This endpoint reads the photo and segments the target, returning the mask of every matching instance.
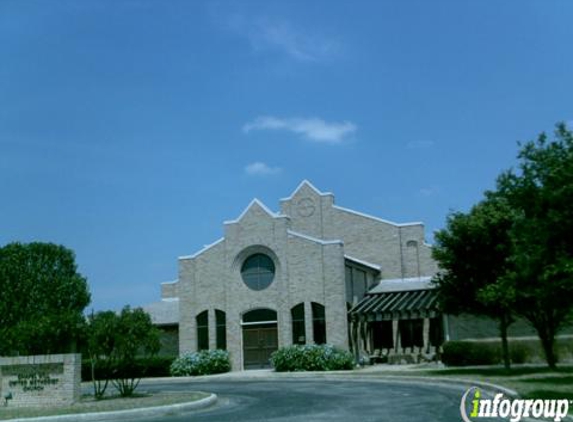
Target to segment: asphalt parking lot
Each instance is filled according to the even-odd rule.
[[[237,380],[220,379],[210,381],[168,382],[145,385],[141,388],[148,391],[169,391],[198,390],[216,393],[219,397],[218,403],[213,407],[185,414],[175,414],[159,419],[145,419],[150,422],[221,421],[309,421],[342,421],[443,422],[461,421],[459,406],[463,391],[460,387],[454,386],[423,384],[410,384],[369,380],[326,380],[322,379],[266,380]]]

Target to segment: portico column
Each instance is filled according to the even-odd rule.
[[[358,345],[359,355],[360,357],[364,355],[367,351],[365,350],[366,328],[366,319],[361,317],[358,332]]]
[[[401,342],[399,330],[399,320],[397,316],[394,316],[392,320],[392,326],[394,337],[394,348],[396,353],[400,353],[401,346]]]
[[[429,318],[424,318],[423,321],[423,353],[429,353],[430,345],[429,337],[430,329],[430,322]]]

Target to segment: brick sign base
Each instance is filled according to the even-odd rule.
[[[81,354],[58,354],[56,355],[43,355],[0,358],[0,394],[1,406],[7,403],[7,407],[48,407],[69,405],[79,400],[81,385]],[[11,398],[6,400],[6,396]]]

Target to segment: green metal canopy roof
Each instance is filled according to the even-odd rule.
[[[370,293],[349,311],[350,315],[355,318],[371,320],[390,320],[395,318],[402,319],[408,319],[434,317],[438,312],[437,292],[433,289],[418,289],[420,290],[394,291],[378,293]]]

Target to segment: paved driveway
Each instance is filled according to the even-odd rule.
[[[306,378],[290,380],[281,379],[265,380],[236,380],[222,379],[203,381],[153,383],[142,386],[142,390],[153,391],[168,391],[199,390],[213,392],[219,396],[219,403],[211,408],[182,415],[175,415],[160,419],[148,419],[154,422],[221,421],[273,421],[278,422],[297,421],[310,422],[314,421],[343,422],[355,421],[366,422],[370,421],[417,422],[452,422],[461,421],[459,406],[463,391],[460,387],[423,384],[419,385],[365,380],[331,380]]]

